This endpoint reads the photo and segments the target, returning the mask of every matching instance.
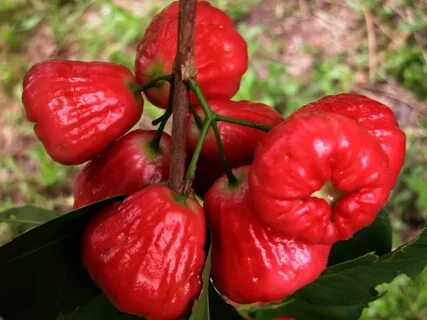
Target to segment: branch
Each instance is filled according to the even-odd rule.
[[[189,99],[188,89],[185,83],[188,79],[195,77],[196,71],[194,60],[194,30],[196,11],[197,0],[180,0],[179,5],[178,46],[173,69],[174,79],[173,102],[172,107],[173,115],[172,132],[171,161],[169,173],[169,186],[173,189],[179,192],[183,184],[185,171],[186,153],[186,147],[185,143],[186,135],[186,120],[188,111]]]

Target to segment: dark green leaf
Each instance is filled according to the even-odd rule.
[[[67,315],[60,315],[56,320],[139,320],[143,319],[143,318],[130,315],[119,312],[109,301],[102,293],[99,296],[86,305],[80,308],[71,314]]]
[[[219,294],[215,287],[210,282],[209,289],[209,304],[210,320],[243,320],[242,316],[239,314],[233,306],[225,302],[223,298]]]
[[[346,241],[340,241],[334,245],[331,251],[328,264],[332,265],[357,258],[366,254],[372,252],[378,255],[382,255],[391,251],[392,247],[392,232],[389,215],[386,211],[382,210],[377,216],[374,222],[357,233],[350,239]]]
[[[6,210],[0,213],[0,222],[5,222],[10,224],[13,236],[16,236],[22,233],[40,225],[46,222],[59,216],[61,214],[45,209],[39,208],[32,206],[23,206],[25,207],[14,208]]]
[[[427,264],[427,230],[424,230],[417,239],[387,254],[380,257],[374,254],[369,254],[351,261],[343,263],[327,268],[317,280],[302,289],[280,304],[270,304],[261,309],[250,312],[255,320],[270,320],[275,317],[287,315],[300,320],[354,320],[359,319],[362,310],[372,301],[378,298],[378,294],[375,288],[379,284],[392,281],[399,274],[404,273],[411,277],[420,273]]]
[[[79,209],[62,216],[24,233],[0,248],[0,313],[8,320],[45,320],[56,319],[59,313],[67,314],[73,311],[79,306],[87,303],[100,293],[88,276],[80,262],[79,249],[80,235],[92,212],[115,199],[110,199],[105,201]]]
[[[203,288],[201,293],[198,299],[194,302],[191,315],[188,320],[210,320],[209,309],[209,297],[208,290],[210,281],[211,261],[211,249],[209,248],[208,254],[206,260],[202,276],[203,280]]]

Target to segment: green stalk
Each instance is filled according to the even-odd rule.
[[[214,112],[212,112],[202,91],[200,87],[197,82],[193,79],[188,80],[188,84],[190,88],[196,96],[205,114],[207,119],[209,119],[213,120],[214,116]]]
[[[213,129],[218,147],[221,162],[229,182],[229,184],[233,185],[237,183],[237,179],[234,175],[228,163],[219,131],[216,124],[216,116],[214,112],[210,108],[204,95],[198,84],[194,79],[190,79],[188,83],[190,88],[196,96],[206,116],[205,124],[203,125],[209,124]],[[199,154],[196,154],[197,147],[191,160],[196,156],[196,163],[199,156]],[[190,171],[190,168],[195,172],[195,168],[189,167],[188,171]],[[193,173],[193,177],[188,177],[189,180],[193,180],[194,175]],[[202,133],[205,128],[205,127],[202,128]],[[208,126],[206,133],[206,135],[209,128]],[[198,143],[199,143],[201,138],[200,136]],[[204,136],[203,142],[205,138]],[[187,176],[186,179],[187,182]]]
[[[131,90],[136,94],[143,92],[145,90],[155,86],[161,81],[167,81],[171,83],[173,79],[173,75],[169,74],[167,75],[162,75],[154,78],[147,82],[143,84],[135,84],[131,86]]]
[[[227,176],[229,184],[232,185],[236,185],[238,181],[236,177],[233,173],[231,169],[225,156],[225,152],[224,149],[219,130],[218,129],[216,121],[213,121],[211,125],[213,129],[219,151],[220,157],[221,162]]]
[[[197,162],[209,129],[211,126],[214,132],[222,164],[230,185],[235,185],[238,181],[231,169],[226,158],[224,148],[217,125],[217,121],[222,121],[241,125],[268,132],[273,127],[271,126],[236,118],[221,115],[212,111],[198,83],[193,79],[188,80],[188,85],[197,98],[205,114],[205,119],[198,142],[186,174],[184,185],[184,193],[187,194],[191,186],[192,180],[194,179]],[[198,120],[196,117],[196,123]]]
[[[150,148],[157,154],[160,150],[160,140],[167,122],[172,114],[172,102],[173,98],[174,86],[172,82],[170,86],[170,91],[167,109],[166,110],[164,114],[159,118],[154,120],[152,123],[155,125],[160,121],[160,124],[155,135],[150,143]]]
[[[254,122],[236,118],[215,114],[216,121],[220,121],[232,123],[241,125],[257,129],[267,132],[273,127],[269,125],[266,125]]]
[[[193,104],[191,102],[189,105],[189,108],[192,114],[195,119],[196,125],[200,131],[203,126],[203,121],[202,117],[198,114]]]
[[[212,124],[212,120],[210,119],[206,119],[202,128],[196,147],[192,157],[188,168],[185,176],[183,192],[186,196],[188,194],[191,188],[191,185],[194,178],[197,164],[202,148],[210,127]]]
[[[166,116],[167,116],[166,112],[164,113],[159,117],[155,119],[151,122],[152,126],[156,126],[160,124],[164,118]]]
[[[160,150],[160,142],[163,132],[168,120],[172,114],[172,109],[168,108],[161,118],[160,124],[155,135],[151,141],[150,144],[150,148],[157,154]]]

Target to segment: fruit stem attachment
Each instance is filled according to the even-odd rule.
[[[197,126],[199,130],[201,130],[203,126],[203,121],[202,117],[198,114],[193,104],[191,102],[189,106],[189,107],[192,114],[195,120]]]
[[[233,173],[228,163],[227,159],[225,155],[225,152],[221,138],[220,133],[218,129],[216,121],[213,121],[211,125],[215,136],[220,156],[220,159],[229,183],[231,185],[237,185],[238,180],[234,174]]]
[[[235,185],[238,181],[231,169],[226,158],[224,149],[219,130],[216,123],[217,119],[216,115],[211,109],[201,89],[196,80],[190,79],[188,82],[189,87],[195,95],[199,102],[206,116],[204,125],[201,132],[200,136],[189,167],[187,173],[185,181],[186,190],[188,189],[187,184],[192,182],[194,176],[198,158],[199,158],[202,147],[208,131],[210,126],[213,129],[215,136],[220,156],[220,159],[229,183],[231,185]],[[208,125],[205,135],[203,130],[204,130],[207,125]],[[192,164],[194,159],[194,168],[191,167],[191,162]],[[201,144],[200,149],[198,151],[199,144]]]
[[[192,157],[188,168],[186,173],[183,190],[182,191],[185,195],[189,194],[191,190],[191,186],[194,179],[196,170],[197,162],[199,158],[205,139],[208,133],[210,127],[212,123],[212,120],[208,119],[206,119],[202,128],[197,144]]]
[[[216,121],[220,121],[232,123],[241,125],[261,130],[267,132],[272,129],[272,126],[258,123],[241,119],[225,116],[216,113],[215,115]]]
[[[147,82],[143,84],[133,84],[131,87],[132,92],[135,94],[139,94],[145,90],[156,86],[158,85],[158,82],[163,81],[168,81],[169,83],[173,82],[173,75],[171,74],[167,74],[169,75],[162,75],[154,78]]]
[[[160,124],[155,135],[150,143],[150,148],[157,154],[160,150],[160,141],[165,127],[167,123],[167,122],[172,114],[172,105],[173,101],[172,100],[174,89],[174,85],[175,84],[171,83],[170,88],[170,92],[167,109],[163,115],[157,119],[153,120],[152,124],[155,125]]]
[[[171,159],[170,163],[168,184],[171,189],[180,192],[184,182],[186,158],[186,123],[188,110],[189,100],[188,88],[185,82],[195,77],[197,72],[194,59],[194,37],[197,0],[179,0],[179,7],[178,32],[178,45],[173,67],[173,72],[174,78],[173,83],[174,87],[172,108],[173,116],[172,129]]]

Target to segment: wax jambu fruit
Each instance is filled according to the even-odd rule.
[[[91,161],[81,170],[76,179],[73,186],[74,206],[76,208],[110,197],[120,195],[128,195],[137,191],[149,185],[155,184],[168,178],[170,159],[170,136],[165,133],[162,134],[158,145],[154,146],[152,142],[157,132],[138,129],[127,134],[112,144],[99,155]]]
[[[238,91],[241,78],[248,66],[248,59],[247,46],[245,41],[235,28],[232,19],[225,13],[205,1],[199,1],[197,5],[196,12],[194,45],[195,65],[197,69],[196,79],[207,98],[216,98],[229,99]],[[171,74],[176,52],[178,35],[178,23],[179,3],[175,1],[164,9],[152,20],[145,33],[138,43],[135,63],[136,77],[140,83],[145,83],[160,75]],[[147,98],[155,105],[161,107],[167,107],[169,91],[169,83],[165,81],[145,91]],[[196,102],[195,97],[191,94],[191,101]]]
[[[205,259],[205,220],[203,210],[197,202],[190,198],[185,199],[165,185],[154,185],[133,194],[120,203],[115,203],[104,208],[97,212],[84,231],[82,242],[82,260],[91,277],[118,309],[123,312],[143,317],[149,320],[167,320],[183,317],[190,313],[193,302],[199,296],[202,285],[201,275]]]
[[[258,217],[267,225],[284,235],[308,243],[320,243],[331,244],[339,240],[346,240],[363,227],[371,223],[385,203],[391,191],[392,172],[387,155],[376,138],[353,119],[336,113],[313,111],[297,113],[280,124],[267,134],[257,147],[254,161],[249,173],[249,186],[253,204]]]
[[[282,300],[300,288],[315,280],[326,267],[330,245],[310,245],[281,235],[260,223],[252,209],[248,193],[247,176],[248,167],[242,167],[233,171],[239,180],[238,185],[230,186],[225,177],[218,179],[206,195],[204,206],[212,233],[212,278],[217,289],[234,302],[244,304],[259,302],[268,302]]]
[[[25,76],[23,83],[23,93],[22,98],[28,120],[35,123],[34,131],[43,144],[47,152],[54,160],[67,165],[80,164],[93,158],[112,142],[127,132],[140,118],[143,108],[143,101],[141,95],[132,91],[131,87],[136,83],[131,71],[124,67],[113,63],[54,60],[40,63],[32,67]]]
[[[356,121],[359,125],[367,130],[380,144],[388,158],[392,176],[391,183],[394,185],[404,162],[406,139],[405,134],[399,127],[393,112],[389,107],[377,101],[362,95],[350,93],[343,93],[341,94],[326,96],[314,102],[308,104],[297,110],[296,114],[309,111],[318,111],[329,112],[342,115],[350,118]]]

